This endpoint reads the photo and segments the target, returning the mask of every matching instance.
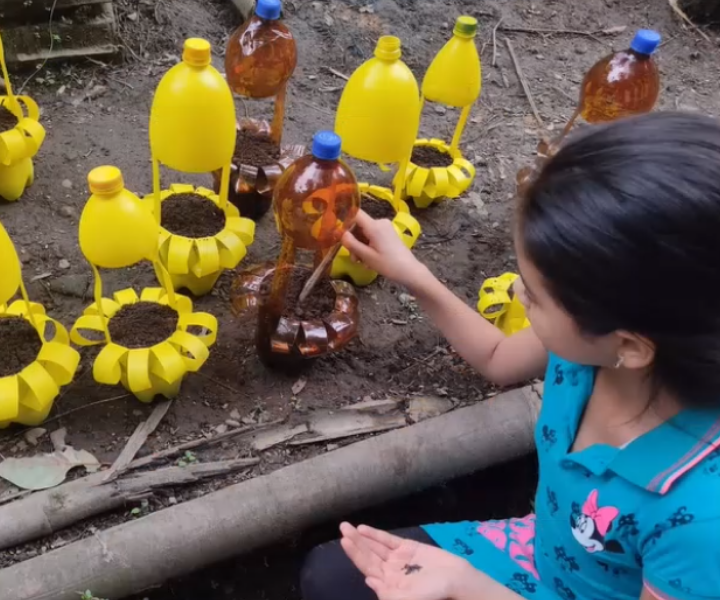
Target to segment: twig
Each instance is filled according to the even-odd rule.
[[[323,275],[328,267],[342,247],[342,243],[338,242],[325,256],[311,275],[305,284],[299,296],[297,304],[302,305],[312,291],[319,280]],[[350,232],[354,231],[357,223],[353,223],[352,226],[346,231]]]
[[[232,392],[238,396],[242,393],[237,389],[223,382],[210,377],[200,371],[195,374],[219,386],[224,388],[229,391]]]
[[[312,102],[307,101],[300,98],[295,97],[294,99],[295,101],[305,105],[310,108],[327,115],[334,116],[334,113],[329,110],[312,103]]]
[[[505,41],[512,59],[516,73],[530,106],[539,128],[543,131],[545,130],[545,125],[539,113],[529,87],[515,53],[514,48],[509,38],[505,38]]]
[[[148,437],[153,433],[167,413],[172,403],[171,399],[158,404],[153,411],[148,419],[138,426],[128,441],[125,447],[105,475],[104,482],[116,477],[125,470],[145,443]]]
[[[206,445],[212,445],[236,436],[252,431],[259,431],[272,426],[280,424],[282,420],[277,420],[259,425],[252,425],[230,430],[221,434],[218,434],[210,438],[201,438],[184,443],[174,447],[159,451],[144,457],[135,460],[128,465],[127,470],[132,470],[147,466],[157,461]]]
[[[519,33],[525,33],[543,35],[575,35],[588,37],[593,39],[599,43],[606,45],[605,41],[598,37],[597,33],[604,33],[578,30],[558,29],[527,28],[521,27],[502,27],[502,32]]]
[[[67,416],[76,412],[100,405],[116,401],[127,398],[131,395],[129,394],[125,394],[97,401],[84,405],[74,408],[58,415],[50,418],[44,421],[43,425],[59,420]]]
[[[496,66],[497,50],[497,42],[496,37],[497,31],[499,27],[503,22],[503,18],[501,18],[497,23],[493,29],[492,34],[493,51],[492,56],[492,66],[494,67]]]
[[[346,80],[344,81],[349,81],[349,76],[348,76],[340,71],[337,70],[328,66],[324,66],[323,68],[324,68],[329,72],[337,77]]]
[[[673,11],[684,21],[692,28],[696,30],[706,41],[711,42],[710,37],[696,25],[680,7],[678,4],[678,0],[668,0],[669,3]]]
[[[125,86],[126,87],[132,90],[134,90],[134,86],[127,82],[123,80],[115,78],[109,75],[106,75],[107,79],[109,79],[109,80]]]

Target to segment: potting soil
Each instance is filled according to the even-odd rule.
[[[0,105],[0,132],[6,131],[12,129],[18,124],[18,120],[14,114],[4,105]]]
[[[0,317],[0,377],[15,375],[36,360],[42,346],[41,340],[32,324],[21,317]]]
[[[108,327],[113,342],[130,349],[151,347],[168,339],[177,329],[178,315],[173,308],[153,302],[145,302],[141,301],[131,305],[124,305],[108,322]]]
[[[262,167],[274,164],[280,158],[280,150],[277,144],[266,134],[259,133],[246,129],[244,129],[238,132],[234,157],[236,163],[243,164],[255,167]]]
[[[433,168],[438,167],[445,168],[451,166],[455,160],[448,154],[443,152],[432,146],[415,146],[412,154],[411,161],[416,165],[426,168]]]
[[[291,273],[287,286],[284,309],[282,316],[286,318],[309,319],[314,319],[326,317],[333,311],[335,306],[336,292],[329,279],[325,278],[318,281],[308,297],[302,305],[298,306],[297,302],[304,286],[312,272],[308,270],[296,270]],[[261,292],[265,297],[269,292],[272,284],[272,278],[268,277]]]
[[[171,233],[191,238],[211,237],[219,233],[225,227],[226,219],[224,212],[208,198],[196,193],[182,193],[173,195],[164,201],[162,205],[162,226]]]

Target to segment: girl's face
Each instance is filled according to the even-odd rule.
[[[613,367],[618,360],[619,341],[615,334],[597,337],[592,337],[581,332],[569,314],[551,297],[541,274],[528,258],[516,236],[515,244],[520,274],[520,278],[514,283],[514,290],[525,309],[534,331],[540,340],[549,351],[570,362],[591,366],[606,367]]]

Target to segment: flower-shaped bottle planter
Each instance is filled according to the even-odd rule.
[[[45,130],[39,122],[40,112],[38,106],[33,99],[27,96],[17,96],[13,94],[5,60],[3,44],[0,37],[0,64],[7,94],[0,96],[0,107],[13,115],[17,122],[13,128],[0,133],[0,196],[7,201],[19,200],[27,187],[34,182],[34,168],[32,159],[37,153],[45,138]]]
[[[461,154],[459,144],[473,105],[479,96],[481,89],[481,65],[475,41],[477,29],[477,19],[467,16],[461,16],[456,21],[453,38],[449,40],[432,61],[424,78],[422,88],[423,100],[460,108],[461,112],[451,144],[447,144],[439,139],[420,139],[415,142],[414,152],[403,179],[396,175],[396,184],[402,184],[405,195],[412,198],[418,208],[426,208],[435,202],[448,198],[457,198],[470,187],[475,175],[475,168]],[[418,155],[424,149],[430,150],[426,165],[418,165]],[[436,159],[441,164],[433,164]]]
[[[511,335],[530,326],[530,322],[527,318],[525,309],[517,296],[512,289],[513,285],[519,276],[514,273],[506,273],[498,277],[490,278],[484,281],[479,292],[478,310],[482,316],[492,323],[507,335]]]
[[[62,386],[70,383],[76,372],[79,362],[79,354],[70,347],[66,330],[60,324],[46,316],[44,308],[40,304],[31,303],[22,280],[21,265],[14,245],[0,222],[0,263],[3,271],[0,280],[0,318],[20,318],[26,321],[32,337],[34,332],[38,337],[38,351],[36,356],[27,358],[29,364],[21,365],[18,372],[10,372],[0,378],[0,428],[15,422],[32,426],[36,425],[46,418]],[[19,290],[22,299],[6,306]],[[48,339],[47,332],[50,328],[55,331]]]
[[[358,300],[354,290],[350,284],[340,281],[331,281],[335,294],[334,309],[322,318],[303,319],[295,317],[281,316],[278,321],[272,319],[272,311],[268,305],[270,288],[276,269],[275,264],[265,264],[242,273],[234,284],[232,292],[232,304],[234,312],[239,315],[251,309],[257,309],[257,320],[258,336],[269,336],[271,343],[271,353],[289,359],[284,361],[285,365],[339,351],[347,345],[357,334],[359,322]],[[284,268],[289,270],[291,275],[298,271],[311,271],[304,267],[292,265]],[[273,356],[264,356],[265,361],[272,362]]]
[[[331,277],[336,278],[349,278],[357,286],[367,286],[377,279],[378,273],[367,268],[361,264],[353,261],[348,250],[342,246],[332,264]],[[419,223],[410,213],[409,206],[402,199],[398,205],[395,216],[392,221],[394,228],[406,247],[412,249],[421,233],[421,227]],[[359,183],[358,187],[362,195],[369,195],[378,200],[386,202],[394,207],[394,196],[392,190],[379,186],[373,186],[366,183]]]
[[[237,209],[231,203],[225,203],[225,208],[221,207],[219,197],[209,189],[182,184],[175,184],[161,193],[161,202],[165,202],[175,195],[184,194],[192,194],[202,197],[224,212],[225,218],[224,228],[211,237],[192,238],[172,233],[163,227],[161,221],[159,244],[158,261],[170,275],[174,289],[188,289],[196,296],[201,296],[210,292],[224,270],[235,268],[247,254],[247,247],[254,242],[255,223],[249,219],[241,217]],[[146,197],[144,201],[151,205],[155,199],[154,194]],[[156,270],[158,280],[163,283],[163,273]]]
[[[143,402],[150,402],[158,395],[171,399],[179,393],[182,381],[187,374],[199,370],[208,358],[210,348],[216,341],[217,319],[208,313],[193,312],[191,299],[176,294],[177,328],[168,338],[150,347],[129,348],[113,342],[105,343],[103,336],[107,325],[122,308],[139,303],[153,303],[168,306],[168,296],[162,288],[145,288],[139,296],[133,289],[126,289],[115,293],[113,299],[102,298],[102,315],[96,303],[88,307],[74,325],[70,333],[73,343],[82,346],[105,344],[95,360],[93,367],[94,378],[99,383],[110,385],[120,384]],[[93,338],[86,337],[85,332],[94,332]]]
[[[269,122],[243,118],[238,124],[238,147],[252,145],[254,141],[262,145],[263,151],[254,153],[253,159],[249,162],[236,152],[231,168],[229,200],[240,212],[242,216],[258,222],[271,208],[273,191],[277,182],[282,174],[293,162],[307,153],[307,146],[300,144],[281,144],[277,146],[271,136],[271,126]],[[222,171],[214,171],[214,191],[219,194]],[[257,165],[261,157],[265,160],[265,164]]]
[[[414,204],[419,208],[427,208],[432,204],[441,200],[458,198],[472,185],[476,172],[475,166],[463,157],[459,149],[450,145],[439,139],[420,139],[415,142],[414,149],[428,147],[434,149],[437,153],[448,156],[448,162],[452,161],[449,166],[438,166],[428,167],[418,165],[411,161],[408,166],[405,176],[405,195],[413,199]]]
[[[28,426],[36,426],[46,419],[62,387],[70,383],[74,377],[78,367],[80,359],[78,352],[69,345],[69,337],[65,328],[58,322],[47,316],[42,305],[18,300],[8,306],[0,305],[0,324],[4,318],[22,318],[38,333],[40,349],[35,360],[16,373],[0,378],[0,428],[16,423]],[[46,337],[48,328],[54,331],[51,338]]]

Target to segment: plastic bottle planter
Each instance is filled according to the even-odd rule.
[[[120,384],[142,402],[151,402],[158,394],[170,399],[178,395],[183,380],[187,373],[198,371],[208,358],[210,348],[216,341],[217,321],[213,315],[192,311],[192,301],[186,296],[176,295],[176,309],[178,313],[178,321],[176,331],[165,340],[151,347],[139,348],[128,348],[113,342],[106,343],[104,338],[105,326],[121,308],[141,302],[147,302],[168,305],[168,297],[162,288],[145,288],[139,297],[133,289],[126,289],[115,293],[112,299],[102,298],[102,315],[98,314],[96,302],[88,307],[72,328],[71,337],[73,343],[82,346],[105,344],[95,360],[93,367],[94,378],[99,383],[109,385]],[[94,332],[93,340],[85,336],[84,332]]]
[[[188,289],[196,296],[201,296],[210,292],[224,270],[235,268],[247,254],[247,247],[254,242],[255,223],[249,219],[241,217],[236,207],[226,202],[225,207],[221,209],[219,197],[208,188],[196,188],[192,185],[174,184],[167,190],[161,191],[161,202],[165,202],[175,194],[194,194],[202,197],[216,206],[225,213],[225,227],[212,237],[192,238],[171,233],[161,225],[159,241],[159,262],[169,273],[174,289]],[[151,205],[154,201],[154,193],[143,200]],[[162,273],[156,273],[159,281],[163,282]]]
[[[10,317],[23,318],[35,328],[40,338],[41,346],[35,360],[18,373],[0,378],[0,428],[16,423],[28,426],[36,426],[46,419],[62,386],[69,384],[73,380],[79,364],[80,357],[77,351],[70,347],[68,333],[62,325],[45,314],[45,310],[40,304],[17,301],[8,306],[0,305],[0,319]],[[52,337],[46,338],[47,329],[54,330]]]
[[[13,128],[0,133],[0,196],[7,201],[16,201],[21,197],[27,187],[33,184],[34,178],[34,168],[32,159],[37,153],[45,138],[45,130],[39,122],[39,109],[35,101],[26,96],[7,96],[0,96],[0,105],[9,111],[17,119],[17,123]]]
[[[530,322],[527,318],[524,307],[512,290],[512,286],[519,276],[513,273],[506,273],[498,277],[486,279],[479,292],[479,301],[477,307],[481,315],[501,330],[507,335],[511,335],[530,326]]]
[[[378,273],[367,268],[351,259],[349,251],[342,247],[333,262],[331,270],[331,277],[336,278],[349,277],[356,286],[367,286],[377,279]],[[399,208],[393,221],[393,226],[408,249],[412,249],[421,233],[421,227],[419,223],[410,213],[409,206],[403,201],[399,201]],[[359,187],[361,194],[368,194],[379,200],[393,204],[393,191],[387,188],[360,183]]]
[[[270,333],[272,353],[282,355],[308,359],[339,351],[347,345],[357,334],[359,323],[358,299],[351,285],[341,281],[331,281],[336,294],[333,312],[321,319],[307,319],[281,317]],[[276,267],[272,264],[266,264],[242,273],[233,286],[232,297],[232,305],[234,312],[238,315],[250,309],[258,309],[257,325],[259,334],[269,333],[261,330],[266,322],[266,300]],[[311,271],[308,268],[297,266],[288,266],[289,271]]]
[[[241,216],[257,221],[267,213],[272,205],[272,195],[276,184],[282,174],[293,162],[307,153],[307,146],[300,144],[282,144],[278,147],[271,137],[271,125],[266,121],[243,119],[238,124],[238,134],[240,141],[237,145],[242,155],[236,151],[231,167],[229,200],[240,212]],[[254,138],[265,151],[246,154],[247,145],[253,143]],[[214,171],[214,191],[219,194],[222,171]],[[266,164],[258,166],[261,155],[265,155]],[[250,163],[244,156],[252,157]],[[276,152],[276,157],[271,156]]]
[[[452,162],[450,166],[422,167],[410,161],[406,172],[404,194],[413,199],[415,205],[419,208],[427,208],[432,204],[448,198],[452,199],[457,198],[470,188],[476,173],[475,167],[463,157],[459,149],[447,144],[441,139],[420,139],[415,142],[414,148],[430,147],[442,154],[448,155]]]

